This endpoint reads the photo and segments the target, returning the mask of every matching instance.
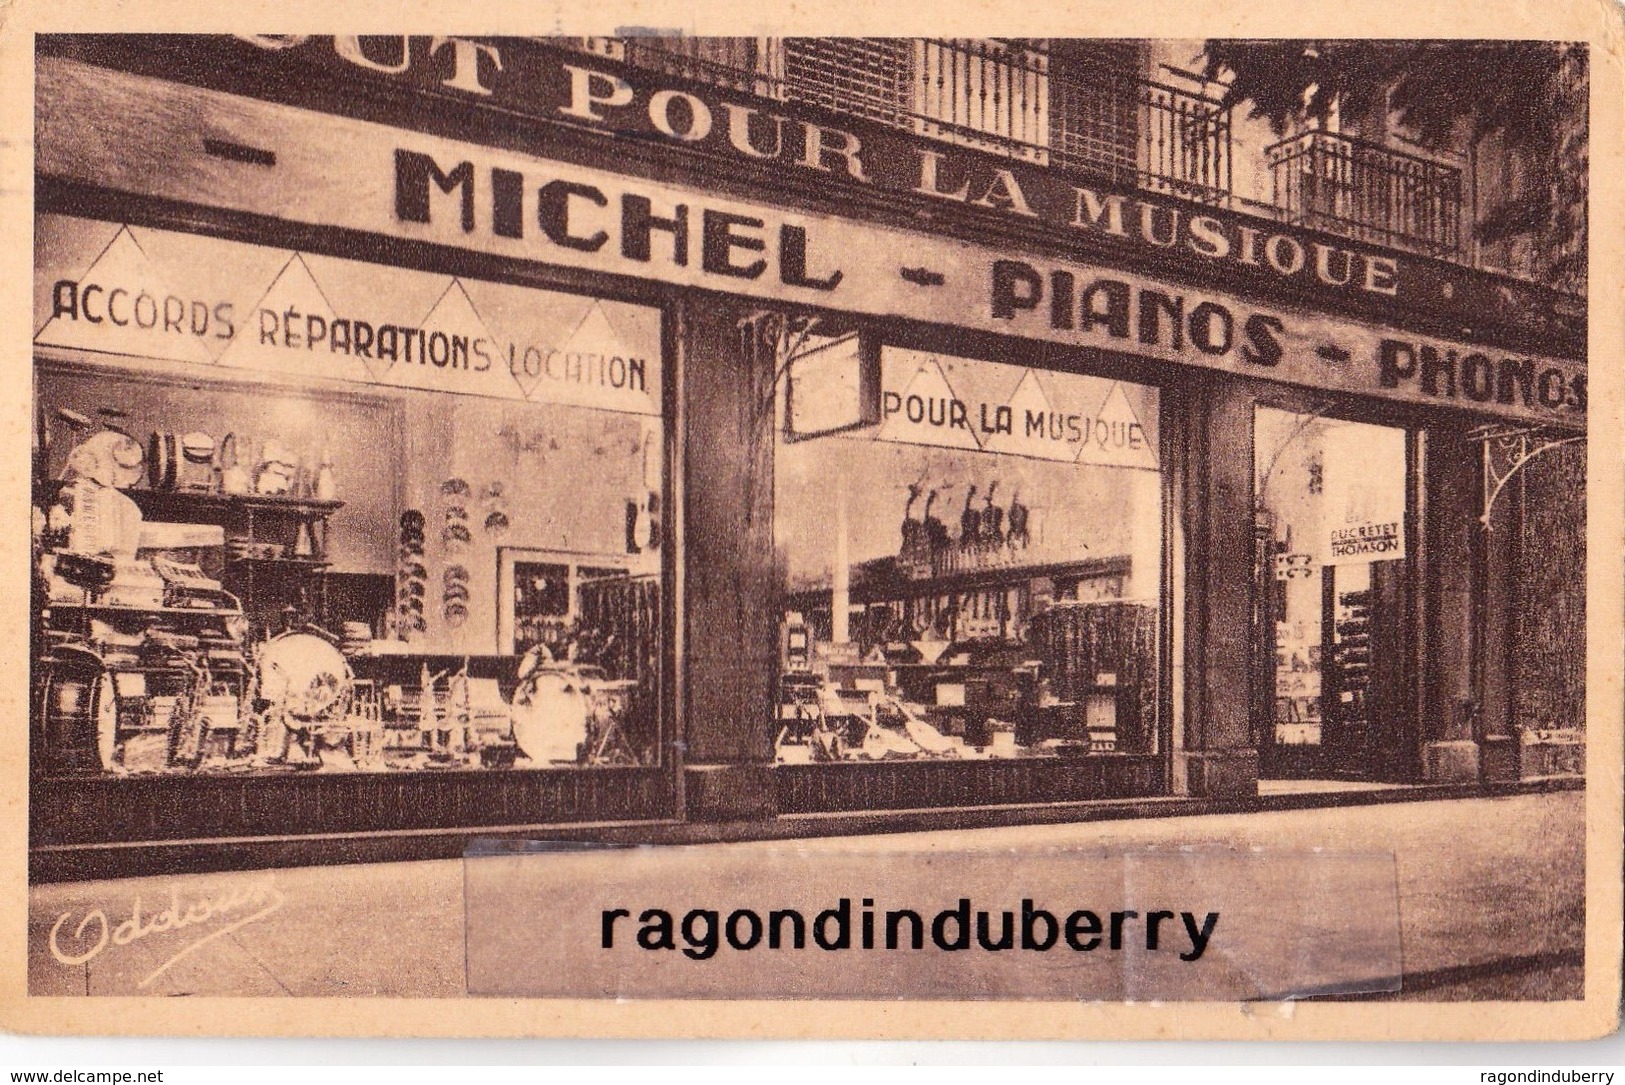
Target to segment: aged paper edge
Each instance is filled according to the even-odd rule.
[[[1158,0],[1125,8],[1095,0],[1072,0],[1017,15],[1007,5],[965,0],[920,11],[883,11],[855,0],[785,6],[766,25],[760,7],[723,1],[513,5],[489,0],[459,4],[454,13],[427,3],[363,5],[336,16],[316,4],[242,0],[232,3],[62,4],[25,0],[0,7],[0,267],[13,285],[31,280],[33,35],[37,31],[457,31],[487,33],[608,33],[627,25],[683,29],[693,33],[911,34],[1160,37],[1454,37],[1583,40],[1592,43],[1589,344],[1604,363],[1593,377],[1588,472],[1588,706],[1586,998],[1569,1003],[1145,1004],[817,1002],[816,1013],[786,1013],[785,1002],[606,1002],[481,999],[452,1000],[32,998],[26,992],[28,672],[15,651],[0,680],[0,710],[8,721],[0,747],[0,1027],[28,1033],[160,1035],[537,1036],[623,1038],[1206,1039],[1547,1040],[1596,1038],[1618,1028],[1620,1003],[1622,772],[1622,635],[1625,631],[1622,500],[1625,496],[1625,382],[1617,353],[1625,338],[1625,241],[1619,208],[1625,204],[1625,68],[1622,8],[1606,0],[1571,0],[1534,6],[1509,0],[1423,5],[1394,0],[1299,8],[1250,0]],[[31,401],[19,395],[0,406],[0,493],[20,512],[26,490]],[[0,539],[0,567],[11,571],[0,585],[0,643],[27,644],[27,539],[19,526]],[[0,364],[18,389],[31,373],[29,292],[12,288],[0,300]]]

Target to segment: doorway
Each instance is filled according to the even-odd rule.
[[[1412,442],[1406,429],[1259,406],[1255,414],[1255,493],[1256,581],[1253,636],[1255,676],[1252,725],[1263,779],[1397,781],[1414,778],[1414,614]]]

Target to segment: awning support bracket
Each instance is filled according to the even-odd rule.
[[[1567,434],[1537,426],[1511,428],[1504,426],[1487,425],[1477,429],[1469,436],[1481,444],[1483,459],[1483,508],[1480,521],[1486,532],[1492,531],[1491,520],[1495,504],[1509,482],[1530,462],[1555,449],[1586,442],[1586,435]]]

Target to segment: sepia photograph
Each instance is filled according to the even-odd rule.
[[[18,434],[30,428],[28,590],[13,576],[16,838],[28,879],[7,1021],[23,1031],[106,1032],[106,998],[134,1008],[117,1030],[222,1033],[805,1035],[813,1026],[791,1000],[818,1000],[834,1034],[1062,1038],[1087,1034],[1553,1039],[1610,1033],[1620,1013],[1618,375],[1587,381],[1595,273],[1589,239],[1593,75],[1618,75],[1568,16],[1548,36],[1328,37],[1097,36],[1007,37],[724,36],[650,24],[603,36],[40,31],[11,49],[33,66],[19,146],[31,148],[32,323],[6,337]]]

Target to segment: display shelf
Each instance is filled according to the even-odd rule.
[[[433,670],[460,670],[466,662],[471,670],[516,669],[520,660],[520,656],[432,652],[410,650],[359,652],[346,656],[357,671],[372,665],[381,670],[390,670],[402,665],[418,666],[427,665]]]
[[[226,565],[259,566],[275,567],[316,571],[329,568],[332,563],[319,559],[287,556],[275,557],[227,556]]]
[[[287,495],[231,494],[200,490],[154,490],[142,488],[121,488],[120,492],[134,501],[145,517],[168,519],[163,513],[174,512],[180,514],[173,518],[184,523],[201,511],[267,510],[325,516],[345,506],[343,500],[310,498]],[[49,480],[36,486],[36,500],[42,503],[54,503],[60,490],[68,484],[65,480]]]
[[[1003,565],[992,565],[947,572],[932,577],[912,578],[905,576],[896,558],[879,559],[862,564],[850,588],[852,602],[857,603],[884,602],[989,588],[999,588],[1036,579],[1089,579],[1116,575],[1125,576],[1131,572],[1131,560],[1127,556],[1114,555],[1100,558]],[[827,585],[814,590],[828,591]]]
[[[329,514],[344,507],[345,502],[337,499],[320,499],[287,495],[230,495],[195,492],[189,495],[178,492],[159,496],[183,496],[211,498],[223,502],[229,507],[236,507],[285,511],[304,511],[312,513]]]
[[[169,662],[145,662],[120,658],[106,659],[93,649],[82,649],[73,657],[48,653],[40,659],[42,663],[57,666],[80,667],[86,670],[95,670],[193,677],[196,673],[189,668]],[[245,659],[211,659],[210,670],[246,670],[248,665]],[[94,663],[84,659],[85,655],[98,657]]]
[[[248,621],[251,634],[262,637],[276,629],[285,610],[295,606],[317,616],[326,612],[326,576],[332,564],[326,560],[328,518],[346,504],[340,500],[286,495],[228,494],[199,490],[161,491],[132,487],[120,491],[132,500],[146,521],[218,525],[223,529],[227,543],[221,577],[226,589],[241,601],[241,613]],[[282,552],[274,558],[232,553],[233,544],[248,544],[242,548],[251,550],[258,544],[274,544]],[[64,483],[53,480],[36,486],[36,500],[47,505],[54,502]],[[295,553],[304,543],[314,552],[307,555]],[[176,613],[182,608],[169,608],[162,613]]]
[[[214,609],[187,607],[144,607],[125,604],[95,603],[51,602],[41,609],[47,614],[55,610],[86,611],[133,615],[137,614],[170,616],[187,615],[206,617],[240,617],[243,613],[237,609]]]

